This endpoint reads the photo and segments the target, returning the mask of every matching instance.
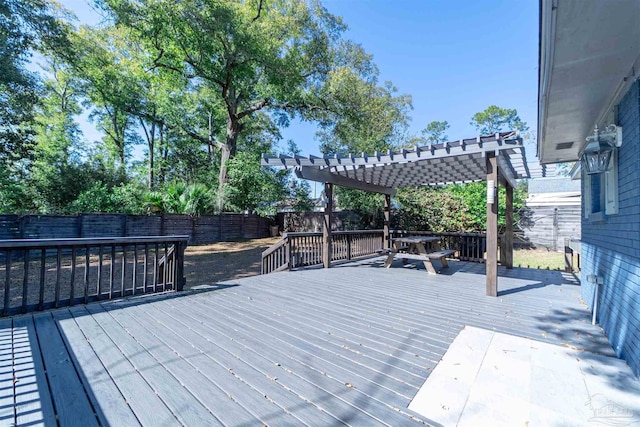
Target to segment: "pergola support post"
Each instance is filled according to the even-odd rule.
[[[506,269],[513,269],[513,223],[514,219],[513,214],[513,194],[514,188],[507,182],[505,186],[506,193],[505,214],[505,247],[506,249],[504,258]]]
[[[325,187],[324,190],[326,202],[324,210],[323,233],[323,252],[322,256],[324,268],[330,268],[331,264],[332,244],[332,229],[333,197],[333,184],[329,183],[325,183]]]
[[[390,223],[391,201],[391,196],[385,193],[384,206],[384,213],[383,236],[383,247],[387,249],[391,248],[390,229]]]
[[[498,183],[498,174],[497,159],[495,153],[491,152],[487,152],[485,158],[486,162],[487,180],[487,213],[486,248],[487,252],[486,267],[486,295],[497,297],[497,285],[498,275],[497,266],[498,236],[498,193],[497,189]]]

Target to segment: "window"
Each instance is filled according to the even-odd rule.
[[[606,173],[590,175],[584,174],[584,188],[583,192],[584,204],[584,218],[590,218],[595,221],[604,219],[605,215],[614,215],[618,213],[618,153],[615,149],[610,162],[609,169]]]

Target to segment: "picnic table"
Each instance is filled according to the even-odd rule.
[[[423,261],[426,269],[429,274],[437,274],[438,272],[433,266],[432,261],[437,260],[442,264],[442,268],[448,268],[446,257],[455,253],[455,250],[442,250],[440,246],[438,237],[428,236],[406,236],[392,239],[393,248],[380,251],[388,256],[384,264],[386,268],[390,267],[393,261],[396,256],[402,258],[404,263],[408,259],[415,259]]]

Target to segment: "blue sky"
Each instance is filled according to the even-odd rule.
[[[349,27],[345,37],[360,44],[372,55],[380,71],[380,81],[391,80],[400,92],[412,95],[413,107],[410,134],[417,134],[432,120],[447,120],[451,126],[447,134],[451,140],[476,136],[477,131],[469,124],[472,115],[493,104],[506,108],[515,108],[532,130],[536,130],[537,116],[538,5],[536,0],[490,0],[474,1],[450,0],[323,0],[323,4],[334,14],[342,17]],[[304,154],[319,154],[318,143],[314,138],[315,126],[303,123],[294,123],[282,132],[284,139],[294,139]],[[94,24],[100,20],[91,6],[93,0],[61,0],[63,5],[74,12],[82,23]],[[90,126],[83,124],[85,135],[90,141],[98,138]],[[532,162],[534,153],[527,152],[528,159]]]

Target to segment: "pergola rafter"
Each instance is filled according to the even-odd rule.
[[[263,155],[261,165],[296,170],[296,175],[300,178],[324,183],[328,194],[334,185],[385,194],[385,241],[388,245],[389,226],[388,213],[391,196],[395,195],[397,188],[487,181],[493,185],[487,192],[495,191],[492,203],[487,203],[487,294],[495,296],[497,292],[497,223],[498,204],[497,189],[499,182],[507,188],[507,233],[512,233],[513,223],[512,198],[517,179],[529,178],[529,174],[522,139],[517,132],[505,132],[492,135],[405,149],[395,152],[339,156],[279,156]],[[328,202],[325,212],[325,248],[329,248],[332,204]],[[506,266],[511,269],[512,259],[512,236],[507,236]],[[326,256],[325,268],[330,266]]]

